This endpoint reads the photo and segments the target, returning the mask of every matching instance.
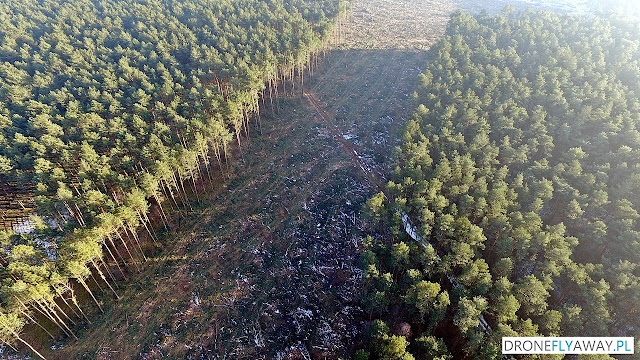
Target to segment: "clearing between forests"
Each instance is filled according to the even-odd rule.
[[[138,274],[122,292],[121,300],[105,307],[106,314],[79,336],[80,340],[52,353],[51,358],[202,358],[274,358],[280,355],[310,352],[316,358],[346,355],[360,334],[358,300],[359,270],[355,267],[360,239],[358,214],[362,205],[377,189],[371,186],[338,140],[350,141],[366,166],[379,166],[388,160],[379,154],[390,154],[392,134],[404,120],[410,88],[419,69],[409,65],[425,61],[421,52],[399,51],[338,50],[329,54],[320,72],[315,74],[308,88],[335,117],[336,128],[341,131],[339,139],[306,97],[280,99],[277,115],[263,114],[262,134],[253,138],[243,153],[244,160],[228,174],[229,180],[194,201],[194,211],[185,211],[175,238],[163,240],[176,243],[174,248]]]
[[[427,27],[395,22],[407,1],[399,1],[395,13],[385,1],[368,0],[354,2],[349,23],[344,25],[345,40],[341,48],[328,53],[313,76],[305,81],[305,97],[296,86],[296,95],[274,100],[273,111],[267,99],[257,127],[222,180],[192,201],[193,210],[183,209],[175,213],[172,222],[176,230],[160,239],[170,245],[165,252],[148,260],[140,273],[119,284],[121,299],[116,301],[103,294],[105,314],[79,332],[79,341],[68,340],[43,353],[50,359],[151,359],[168,358],[267,359],[332,359],[349,356],[360,340],[365,315],[358,305],[360,271],[356,266],[362,233],[358,216],[363,203],[377,191],[359,167],[363,167],[376,174],[386,174],[393,163],[389,156],[399,140],[395,135],[413,109],[411,98],[417,76],[426,61],[423,41],[415,48],[393,46],[393,42],[374,43],[385,20],[404,28],[398,31],[406,39],[411,30],[416,38],[436,39],[442,32],[453,5],[426,1],[420,3],[418,11]],[[386,19],[374,11],[387,13]],[[332,121],[331,127],[322,114]]]

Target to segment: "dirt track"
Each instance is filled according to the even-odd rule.
[[[334,138],[339,141],[343,148],[350,156],[356,168],[360,169],[367,179],[370,185],[373,186],[380,191],[384,191],[384,184],[382,180],[382,175],[377,168],[368,168],[361,160],[352,143],[344,138],[344,135],[340,131],[333,123],[329,116],[321,107],[314,93],[306,91],[304,93],[318,113],[325,121]]]
[[[344,49],[330,52],[312,78],[305,84],[307,96],[280,98],[278,112],[273,116],[267,101],[262,119],[261,133],[252,128],[254,136],[243,145],[243,161],[237,161],[224,182],[213,187],[194,204],[194,212],[183,212],[180,231],[166,235],[162,241],[174,242],[173,251],[151,259],[141,274],[136,275],[119,289],[122,298],[118,303],[104,295],[106,314],[80,333],[80,341],[60,343],[65,348],[48,354],[50,359],[158,359],[162,358],[269,359],[334,359],[348,356],[359,339],[362,328],[362,313],[358,305],[360,271],[355,267],[361,235],[358,215],[363,203],[384,184],[384,174],[390,171],[392,164],[391,153],[398,140],[395,135],[413,109],[411,98],[417,76],[426,59],[424,50],[370,49]]]

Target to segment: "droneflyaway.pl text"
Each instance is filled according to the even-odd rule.
[[[634,354],[634,337],[504,337],[502,340],[502,350],[503,354]]]

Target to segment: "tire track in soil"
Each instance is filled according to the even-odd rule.
[[[118,355],[104,354],[103,359],[126,356],[152,359],[159,355],[164,357],[161,352],[156,353],[155,349],[164,351],[181,348],[171,355],[182,356],[186,354],[187,358],[208,357],[217,351],[227,354],[234,354],[218,348],[221,342],[227,342],[225,350],[229,350],[236,345],[230,344],[234,334],[224,328],[239,327],[235,322],[248,314],[258,315],[255,324],[259,329],[271,323],[262,323],[265,310],[259,305],[266,299],[272,305],[276,297],[286,300],[287,295],[276,296],[267,289],[258,289],[258,293],[267,290],[264,294],[257,297],[246,297],[242,315],[237,307],[232,311],[215,301],[204,299],[204,294],[213,298],[227,293],[227,281],[223,282],[210,278],[208,283],[205,275],[210,275],[231,281],[239,277],[238,272],[227,271],[223,268],[243,264],[258,259],[268,261],[279,253],[265,254],[263,244],[272,240],[276,246],[284,239],[295,239],[302,235],[285,228],[288,224],[274,226],[283,222],[284,213],[279,214],[277,221],[269,222],[269,212],[281,206],[289,213],[286,206],[297,214],[311,215],[305,205],[304,210],[292,208],[298,201],[306,199],[297,192],[290,196],[280,190],[284,179],[266,165],[266,170],[250,173],[261,176],[250,181],[241,175],[226,181],[224,187],[217,188],[216,195],[210,195],[210,208],[199,210],[200,214],[194,216],[179,236],[183,239],[177,242],[168,253],[172,255],[170,259],[159,261],[151,268],[136,277],[141,283],[129,291],[129,304],[122,304],[109,314],[117,319],[99,321],[100,325],[84,331],[85,340],[92,339],[84,345],[95,345],[97,334],[107,346],[115,346],[114,350],[121,350],[118,346],[126,347],[130,351]],[[366,145],[361,148],[344,137],[344,133],[321,104],[330,101],[332,112],[350,103],[364,108],[348,115],[364,113],[366,117],[353,117],[354,126],[367,130],[366,120],[386,112],[398,114],[397,110],[409,101],[398,96],[398,85],[406,81],[403,75],[408,66],[422,65],[425,57],[393,50],[359,50],[349,49],[340,56],[327,55],[332,63],[324,64],[326,70],[319,71],[310,90],[303,88],[304,97],[300,99],[300,103],[308,101],[326,123],[329,132],[340,144],[340,149],[331,150],[332,145],[326,145],[328,154],[337,165],[342,157],[335,154],[341,152],[348,153],[349,158],[341,160],[344,168],[349,169],[349,161],[364,174],[367,182],[380,191],[384,191],[385,177],[381,171],[380,163],[369,165],[366,158],[360,156],[362,151],[372,151]],[[148,299],[154,303],[149,327],[138,329],[133,334],[128,331],[129,321],[125,314],[138,313],[140,304],[135,293],[151,285],[157,288]],[[254,141],[246,150],[259,150],[264,153],[263,162],[274,161],[276,166],[287,167],[286,158],[272,154],[276,148],[267,138]],[[318,157],[296,165],[313,166],[311,170],[306,171],[310,176],[326,172],[327,183],[335,172],[324,169],[326,165],[323,156]],[[345,248],[336,248],[335,252],[321,255],[331,259],[317,258],[318,265],[328,265],[336,262],[349,263],[352,258],[344,257]],[[84,355],[95,358],[99,355],[94,346],[86,346],[66,351],[62,358],[69,359]],[[182,314],[183,310],[192,311],[194,290],[206,301],[206,313],[199,312],[186,319]],[[311,223],[294,224],[309,240],[318,241],[317,235],[323,233],[324,229],[306,229]],[[172,324],[186,324],[186,320],[198,320],[189,323],[191,327],[196,326],[199,333],[198,340],[191,335],[171,328]],[[383,102],[366,106],[376,95],[375,91],[388,86],[394,87],[387,92],[378,92],[383,97],[392,93],[391,104]],[[279,272],[267,275],[258,274],[250,281],[267,281],[270,286],[281,279]],[[265,345],[259,347],[256,340],[255,348],[261,348],[253,353],[247,352],[236,358],[265,358],[262,352]],[[322,183],[301,187],[299,193],[311,193],[328,185]],[[170,289],[155,282],[171,277],[177,289]],[[353,76],[363,77],[373,72],[377,78],[365,84],[366,89],[362,90],[363,81]],[[307,141],[294,139],[281,144],[295,143],[300,145],[299,153],[304,152],[303,145],[310,149]],[[294,133],[300,130],[291,123],[288,130],[273,132],[276,140],[283,132]],[[328,282],[326,274],[316,275],[315,282],[319,283]],[[282,339],[265,334],[265,344]],[[397,129],[402,116],[397,116],[390,128]],[[257,220],[244,225],[249,214],[256,215]],[[287,116],[304,123],[303,117],[295,117],[290,111]],[[295,250],[305,250],[305,244],[295,244]],[[172,304],[159,299],[177,297]],[[255,256],[250,252],[244,251],[253,248],[261,252]],[[308,254],[296,255],[295,260],[304,259]],[[206,326],[215,322],[215,327],[211,325],[210,333],[206,333]],[[268,205],[263,202],[268,199],[275,199],[273,204]],[[361,191],[365,184],[351,186]],[[305,110],[300,107],[291,107],[292,111],[300,110]],[[317,118],[312,110],[307,116]],[[265,230],[265,223],[275,227]],[[225,210],[226,205],[232,205],[232,210]],[[249,196],[240,196],[239,192],[246,192]],[[284,152],[278,142],[278,152]],[[205,281],[193,275],[203,275]],[[343,245],[340,241],[329,245]],[[300,285],[306,283],[299,282],[288,285]],[[309,136],[317,133],[312,128]],[[308,289],[310,296],[315,289]],[[315,275],[309,271],[303,275]],[[146,332],[147,338],[139,338]],[[314,316],[313,322],[317,322],[318,317]],[[268,321],[277,321],[275,316]],[[164,335],[163,331],[169,331],[169,335]],[[167,344],[167,348],[157,346]],[[242,269],[243,273],[248,274],[246,269]],[[346,185],[341,183],[337,189]],[[279,308],[273,306],[272,312]],[[344,81],[335,81],[336,77]],[[126,327],[122,319],[126,318]],[[345,174],[352,174],[350,169]],[[313,264],[314,271],[316,266],[315,260]],[[251,342],[250,338],[242,341]],[[211,294],[205,294],[205,289]]]
[[[330,131],[336,140],[342,145],[344,152],[348,154],[352,160],[353,165],[361,171],[369,183],[383,193],[386,199],[389,200],[384,183],[384,175],[376,168],[372,168],[363,163],[356,149],[356,145],[345,139],[344,135],[334,123],[329,115],[320,104],[314,92],[304,89],[303,94],[309,101],[317,112],[325,121]],[[429,244],[430,242],[423,239],[417,234],[417,230],[413,225],[407,214],[401,212],[405,232],[415,241],[422,244]],[[493,338],[493,330],[482,315],[479,320],[479,326],[485,334]],[[447,274],[447,279],[455,289],[461,286],[452,274]],[[506,360],[513,359],[503,354],[502,358]],[[382,82],[385,76],[380,76],[378,83]]]
[[[366,165],[361,160],[356,150],[355,145],[344,138],[340,131],[335,125],[325,110],[320,105],[316,96],[308,90],[304,90],[304,94],[317,112],[326,122],[330,131],[336,140],[343,146],[344,150],[350,157],[355,167],[360,169],[369,183],[371,185],[375,187],[380,191],[385,192],[385,188],[382,175],[376,170],[376,174]]]
[[[384,164],[366,164],[361,157],[362,149],[349,140],[345,139],[345,135],[334,122],[329,114],[321,104],[315,90],[325,93],[329,90],[327,84],[320,83],[311,88],[303,87],[303,94],[309,101],[317,112],[325,121],[334,138],[342,145],[343,149],[351,158],[354,166],[362,171],[370,185],[386,195],[386,178],[379,166]],[[385,57],[386,52],[375,52],[368,56],[360,56],[355,64],[349,66],[369,69],[377,67],[365,65],[372,63],[384,69],[369,87],[369,89],[381,89],[386,83],[387,87],[397,88],[397,84],[402,81],[403,76],[393,76],[396,72],[405,70],[406,66],[422,65],[426,58],[423,53],[417,52],[410,54],[393,51],[390,57]],[[337,109],[350,102],[364,104],[371,94],[371,90],[367,91],[356,92],[355,88],[362,84],[356,81],[350,81],[347,86],[340,89],[339,101],[331,103],[333,109]],[[330,74],[335,75],[336,69],[342,68],[342,62],[348,59],[346,51],[337,64],[333,64],[324,76]],[[382,106],[377,108],[368,108],[371,114],[379,115],[380,110],[384,111],[387,107]],[[359,94],[358,99],[354,101],[348,95]],[[404,66],[397,66],[400,62]],[[388,64],[397,64],[392,67]],[[357,124],[361,127],[366,124]],[[395,132],[390,136],[396,136]]]

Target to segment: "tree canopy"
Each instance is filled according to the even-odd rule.
[[[4,321],[1,341],[11,344],[34,310],[46,316],[66,334],[74,336],[66,312],[82,313],[74,295],[63,311],[54,298],[74,291],[68,280],[73,278],[87,290],[100,308],[86,281],[102,277],[111,291],[109,268],[104,262],[125,263],[127,258],[144,258],[137,232],[139,227],[157,241],[147,214],[152,203],[160,205],[162,223],[167,223],[161,201],[188,206],[187,190],[197,193],[197,179],[211,177],[211,167],[224,168],[232,145],[241,147],[250,120],[257,114],[260,99],[277,92],[279,82],[304,72],[312,56],[324,48],[342,6],[338,0],[216,0],[141,0],[99,1],[91,0],[33,1],[9,0],[0,4],[0,134],[0,181],[29,191],[36,207],[31,220],[36,230],[29,234],[2,233],[0,303]]]
[[[416,223],[419,234],[431,245],[409,244],[410,252],[397,261],[398,245],[412,241],[403,234],[388,234],[386,239],[367,242],[366,266],[375,266],[378,275],[390,270],[395,287],[386,291],[379,282],[367,282],[366,306],[373,292],[385,291],[386,297],[376,297],[372,315],[390,321],[388,310],[399,303],[409,304],[402,320],[421,325],[434,310],[431,304],[437,288],[428,284],[439,282],[452,299],[441,322],[423,328],[425,336],[447,332],[452,335],[445,340],[452,350],[471,358],[495,358],[501,355],[496,340],[503,336],[631,336],[640,330],[639,302],[640,294],[639,189],[640,169],[640,23],[617,14],[582,17],[529,10],[517,13],[508,9],[496,16],[481,14],[474,17],[459,11],[453,14],[444,37],[430,51],[429,63],[419,79],[416,110],[401,134],[403,144],[397,149],[398,167],[387,190],[395,208]],[[392,209],[386,209],[388,227],[402,228],[399,215]],[[370,201],[370,210],[380,217],[385,205]],[[493,335],[481,331],[480,315],[491,325]],[[417,358],[423,353],[412,343],[408,347]],[[393,262],[376,261],[388,257]]]

